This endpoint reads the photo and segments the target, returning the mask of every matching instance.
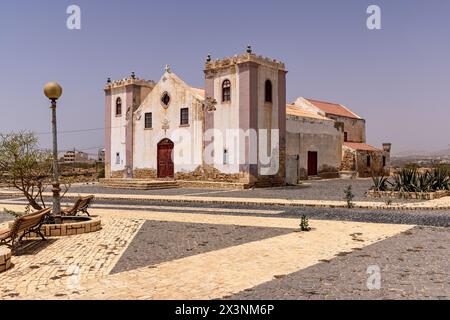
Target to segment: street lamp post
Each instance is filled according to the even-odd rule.
[[[57,100],[62,96],[62,90],[61,86],[57,83],[48,83],[44,88],[44,93],[51,102],[52,116],[52,123],[53,145],[53,180],[52,184],[53,188],[52,190],[53,194],[53,214],[61,214],[60,193],[59,170],[58,158],[57,135],[57,131],[56,112]]]

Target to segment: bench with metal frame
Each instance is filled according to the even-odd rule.
[[[84,197],[80,197],[71,208],[62,210],[61,213],[62,216],[77,216],[79,212],[85,213],[88,216],[90,216],[88,210],[92,203],[95,198],[95,196],[91,195],[90,196]]]
[[[8,229],[0,230],[0,245],[5,245],[9,247],[13,253],[15,252],[22,242],[23,238],[28,235],[33,234],[39,235],[44,242],[46,240],[44,236],[41,231],[41,228],[44,223],[46,216],[50,214],[52,208],[47,208],[15,219]]]

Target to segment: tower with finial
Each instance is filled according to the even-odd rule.
[[[111,178],[113,172],[119,171],[124,168],[132,168],[133,164],[133,150],[130,148],[133,135],[133,113],[141,103],[142,99],[148,95],[153,89],[156,84],[152,81],[143,80],[136,77],[135,72],[132,72],[130,76],[121,80],[113,81],[109,77],[104,92],[105,90],[105,178]],[[132,171],[126,170],[127,178],[132,177]],[[125,137],[121,136],[125,126]],[[126,140],[126,144],[122,143]]]
[[[212,61],[207,59],[205,65],[205,80],[206,98],[217,100],[216,113],[206,113],[205,130],[214,129],[225,130],[231,128],[238,129],[251,135],[256,132],[256,141],[248,142],[248,138],[239,138],[240,147],[243,151],[238,170],[242,177],[242,182],[252,185],[262,185],[266,183],[273,185],[282,185],[285,180],[286,136],[286,71],[284,63],[271,59],[255,55],[251,46],[249,44],[242,54]],[[279,170],[271,170],[268,165],[259,161],[259,155],[271,155],[270,165]],[[218,150],[214,149],[214,153],[222,154],[223,150]]]

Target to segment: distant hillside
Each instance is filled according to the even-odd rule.
[[[429,167],[436,163],[450,164],[450,148],[439,151],[432,152],[420,151],[410,151],[400,152],[392,155],[392,164],[394,167],[399,166],[403,166],[407,164],[416,164],[422,167]]]
[[[393,152],[392,157],[398,158],[402,158],[407,157],[405,158],[412,157],[427,157],[425,158],[434,157],[450,157],[450,147],[449,149],[445,149],[443,150],[430,152],[428,151],[418,151],[420,150],[412,151],[405,151],[394,153]]]
[[[445,150],[438,151],[432,154],[432,155],[442,157],[450,157],[450,147],[449,149],[445,149]]]

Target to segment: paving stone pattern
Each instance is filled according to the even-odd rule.
[[[290,233],[294,231],[286,228],[273,228],[224,225],[218,225],[153,221],[147,221],[143,225],[128,247],[126,251],[112,271],[112,273],[118,273],[148,266],[153,266],[165,262],[216,250],[274,237]]]
[[[311,299],[450,299],[450,229],[418,227],[401,234],[353,252],[343,252],[338,254],[336,258],[329,260],[287,276],[281,276],[277,279],[229,297],[231,299],[292,299],[296,300]],[[367,272],[369,266],[379,266],[381,273],[381,290],[368,290],[367,281],[370,276]]]

